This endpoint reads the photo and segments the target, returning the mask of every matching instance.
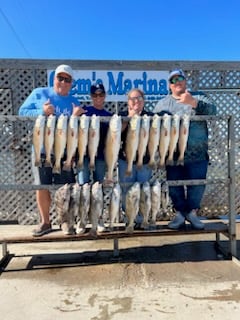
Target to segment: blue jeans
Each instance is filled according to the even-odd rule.
[[[106,170],[106,164],[104,160],[99,159],[95,159],[95,169],[93,172],[93,177],[92,175],[93,182],[98,181],[102,183],[104,179]],[[90,182],[91,178],[90,175],[91,173],[89,167],[89,160],[86,156],[84,159],[84,168],[80,170],[78,170],[78,183],[81,185],[85,183]]]
[[[180,211],[184,216],[188,213],[193,209],[199,209],[200,205],[205,189],[205,185],[192,185],[190,186],[186,186],[186,191],[184,186],[169,186],[169,194],[173,203],[173,207],[174,207],[176,211]],[[187,163],[183,166],[167,166],[166,169],[167,176],[167,180],[183,180],[204,179],[206,178],[208,165],[208,160],[204,160],[202,161],[198,161],[190,163]]]
[[[147,166],[149,165],[143,165],[141,169],[137,169],[137,165],[133,165],[132,171],[132,175],[130,176],[126,176],[125,174],[127,167],[127,162],[124,160],[119,159],[119,179],[120,183],[126,184],[121,187],[122,189],[122,207],[125,212],[126,194],[127,192],[130,187],[136,182],[143,183],[150,180],[152,175],[152,170]]]

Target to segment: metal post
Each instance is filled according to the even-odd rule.
[[[118,257],[119,255],[119,246],[118,239],[116,238],[114,239],[113,240],[114,246],[113,255],[114,257]]]
[[[234,118],[235,117],[231,116],[228,119],[228,172],[229,178],[228,191],[229,213],[229,225],[230,251],[231,255],[236,257],[237,253],[236,244],[236,221],[235,200],[235,144],[234,123]]]

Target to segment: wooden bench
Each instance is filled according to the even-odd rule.
[[[218,221],[214,220],[214,222],[210,222],[206,221],[204,230],[193,230],[190,226],[190,224],[186,224],[186,228],[182,230],[172,230],[167,228],[166,222],[158,222],[155,228],[150,229],[146,230],[134,230],[133,233],[126,233],[124,224],[120,224],[115,227],[113,231],[108,231],[100,233],[94,236],[89,233],[90,228],[87,228],[87,230],[84,234],[76,235],[64,235],[60,229],[53,229],[53,231],[47,234],[40,237],[33,237],[32,235],[10,236],[0,236],[0,242],[2,245],[2,258],[0,262],[0,267],[7,264],[5,262],[10,260],[10,253],[8,250],[8,244],[26,243],[63,242],[69,241],[104,240],[113,240],[113,254],[115,257],[119,256],[119,239],[126,238],[140,237],[163,236],[176,236],[196,234],[207,234],[211,233],[216,234],[216,248],[222,252],[226,257],[231,257],[230,253],[222,248],[220,244],[220,234],[222,234],[226,237],[229,237],[228,229],[228,225],[222,221]]]

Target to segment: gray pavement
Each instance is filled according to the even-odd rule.
[[[0,276],[0,289],[1,297],[0,309],[1,319],[7,320],[26,319],[40,319],[45,320],[60,319],[90,319],[94,320],[141,319],[202,319],[219,319],[232,320],[239,319],[240,309],[240,264],[238,259],[226,260],[223,255],[215,250],[215,234],[198,234],[194,235],[169,236],[119,239],[120,257],[113,257],[113,240],[105,240],[74,242],[63,242],[20,244],[12,244],[7,247],[13,255]],[[15,234],[24,235],[31,233],[32,226],[0,225],[0,233],[7,235]],[[237,223],[237,238],[240,239],[239,227]],[[223,245],[229,245],[226,240]],[[239,259],[239,242],[238,244],[238,257]]]

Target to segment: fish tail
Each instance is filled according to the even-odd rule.
[[[132,170],[131,169],[127,169],[125,173],[126,176],[131,176],[132,172]]]
[[[77,166],[78,171],[79,170],[83,169],[84,165],[83,167],[83,161],[78,161]]]
[[[177,160],[177,165],[179,165],[183,166],[184,164],[184,159],[181,158]]]
[[[166,165],[171,166],[175,165],[174,164],[174,163],[173,159],[167,159],[166,161]]]
[[[95,165],[94,162],[90,161],[89,165],[89,169],[92,171],[96,170],[95,169]]]
[[[71,171],[71,164],[70,164],[66,162],[65,162],[62,169],[64,171],[69,171],[67,172]]]
[[[142,168],[143,162],[142,161],[138,161],[137,164],[137,168],[140,169]]]
[[[61,169],[60,165],[56,164],[55,164],[52,171],[54,173],[60,174],[61,173]]]
[[[40,158],[39,160],[35,160],[35,166],[38,167],[42,167],[42,164]]]
[[[151,169],[155,169],[156,166],[155,161],[151,160],[150,160],[148,164],[148,165]]]
[[[127,234],[128,233],[133,233],[134,231],[134,227],[132,226],[127,226],[125,230]]]
[[[52,163],[51,160],[46,159],[44,165],[46,167],[52,167]]]

